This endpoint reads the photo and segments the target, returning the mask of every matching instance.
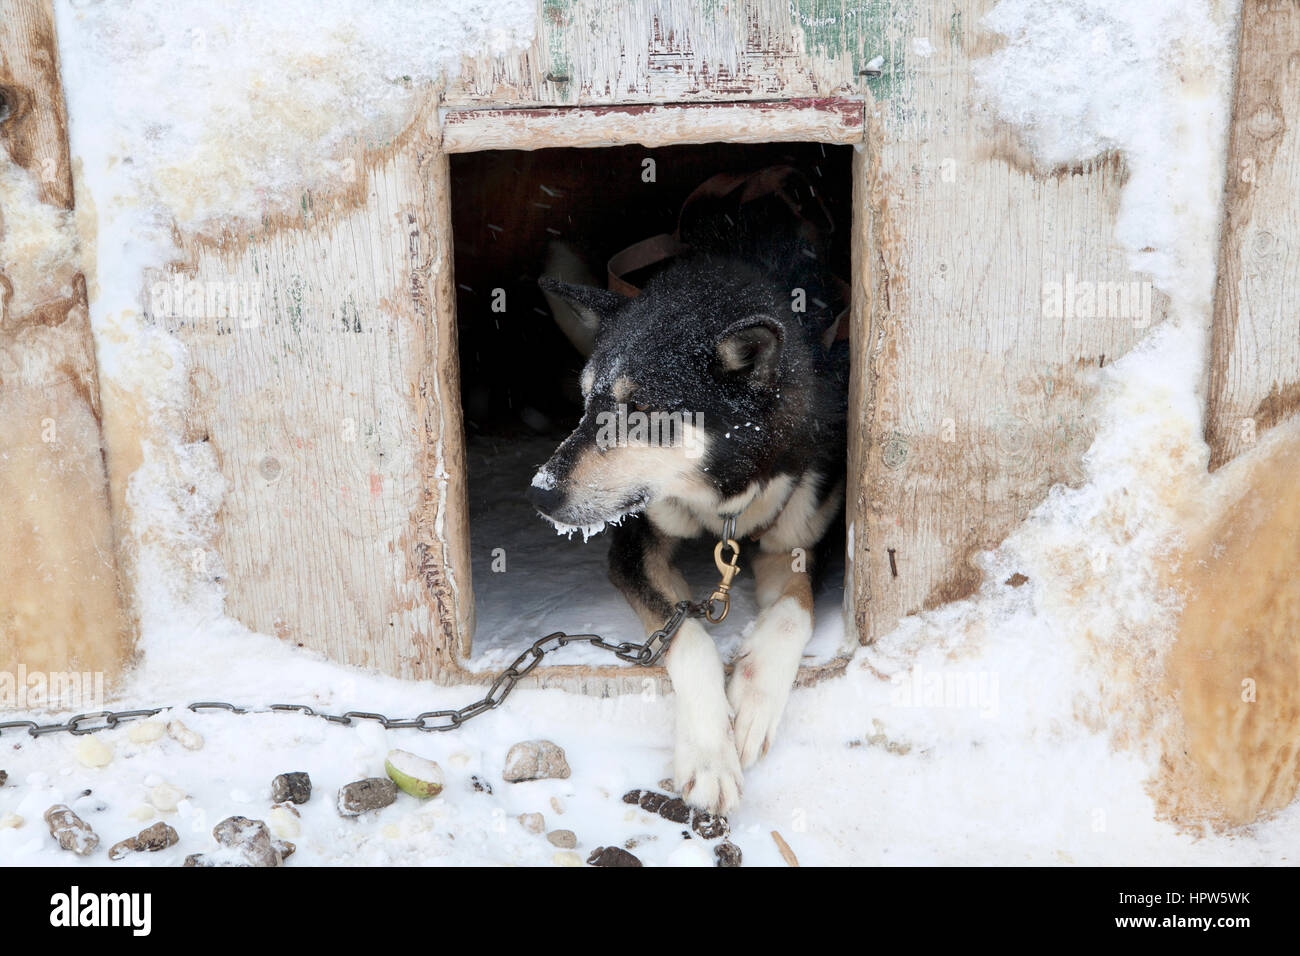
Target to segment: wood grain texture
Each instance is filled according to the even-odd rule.
[[[450,80],[445,101],[450,105],[542,106],[604,103],[681,102],[840,96],[856,91],[859,66],[878,54],[888,17],[887,4],[874,0],[749,0],[735,3],[701,3],[696,0],[539,0],[538,33],[528,50],[500,57],[467,58],[459,74]]]
[[[1129,272],[1113,228],[1125,171],[1113,155],[1069,170],[1035,170],[1008,136],[984,119],[972,94],[970,62],[989,45],[977,25],[990,3],[919,4],[899,42],[931,37],[932,55],[906,72],[889,99],[868,115],[868,165],[858,176],[871,219],[857,264],[870,274],[855,277],[855,289],[871,308],[854,310],[858,370],[854,380],[853,482],[848,519],[852,525],[853,613],[860,636],[869,641],[891,630],[902,616],[968,596],[981,584],[975,554],[998,544],[1058,482],[1077,483],[1094,428],[1089,409],[1097,367],[1121,355],[1162,318],[1167,305],[1140,276]],[[1073,308],[1050,311],[1044,304],[1055,285]],[[1082,292],[1104,282],[1107,291],[1089,303]],[[1118,292],[1137,291],[1135,303],[1120,302]]]
[[[192,366],[191,438],[211,441],[227,484],[216,547],[224,564],[228,612],[250,627],[323,652],[333,660],[409,678],[448,678],[472,627],[469,572],[455,327],[452,318],[450,230],[434,227],[448,221],[446,162],[426,111],[398,142],[383,153],[359,157],[356,190],[346,196],[303,196],[300,216],[251,232],[188,241],[189,265],[183,273],[153,277],[146,292],[151,319],[177,334],[189,350]],[[240,304],[231,314],[198,303],[202,297],[224,289]],[[176,282],[184,285],[186,308],[177,307]]]
[[[1220,246],[1207,400],[1206,436],[1211,452],[1210,468],[1214,470],[1251,446],[1258,435],[1300,409],[1300,3],[1295,0],[1245,0],[1241,12],[1239,54],[1229,146],[1224,223]]]
[[[102,441],[97,371],[84,282],[71,219],[73,200],[63,96],[58,71],[52,9],[46,0],[7,0],[0,21],[0,138],[6,155],[0,156],[0,238],[7,253],[0,274],[0,524],[6,537],[0,549],[0,672],[101,672],[110,684],[119,674],[132,646],[132,633],[122,605]]]
[[[859,143],[863,135],[863,105],[861,100],[824,99],[718,104],[676,104],[574,108],[449,110],[444,117],[443,149],[453,153],[498,149],[530,149],[542,147],[593,147],[634,144],[650,147],[690,143],[727,142],[790,142]]]

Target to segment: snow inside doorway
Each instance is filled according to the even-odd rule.
[[[674,229],[683,200],[701,182],[719,172],[745,172],[780,163],[793,164],[811,176],[835,222],[831,248],[835,273],[849,279],[852,206],[851,147],[811,142],[757,144],[717,143],[649,148],[640,146],[483,151],[451,155],[451,198],[462,404],[464,410],[471,565],[475,621],[469,669],[492,670],[508,664],[528,643],[555,630],[598,633],[611,640],[643,640],[642,625],[607,575],[608,535],[566,541],[536,514],[525,496],[531,479],[582,414],[578,378],[584,360],[554,323],[537,283],[553,240],[576,248],[600,283],[608,257],[636,241]],[[837,525],[816,601],[814,637],[805,654],[805,664],[821,664],[836,656],[845,642],[843,528]],[[741,573],[729,619],[711,630],[728,658],[757,612],[751,575]],[[711,541],[683,543],[675,560],[698,597],[714,586]],[[563,664],[610,665],[615,659],[585,644],[567,650]],[[646,159],[653,160],[653,180],[645,179]]]

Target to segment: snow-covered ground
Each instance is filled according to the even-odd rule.
[[[1300,839],[1300,806],[1233,834],[1187,833],[1159,820],[1149,786],[1158,769],[1155,749],[1118,744],[1151,701],[1125,681],[1145,677],[1172,636],[1178,608],[1161,575],[1169,556],[1233,474],[1206,477],[1199,390],[1203,375],[1235,11],[1202,1],[1003,0],[992,19],[1008,40],[982,76],[983,96],[1048,163],[1078,160],[1108,148],[1123,149],[1131,174],[1120,215],[1120,241],[1173,302],[1173,319],[1101,374],[1100,424],[1081,488],[1056,490],[985,562],[985,584],[976,596],[912,618],[852,659],[844,676],[794,693],[773,751],[746,775],[744,800],[730,822],[747,864],[782,864],[770,831],[779,831],[803,864],[1209,864],[1294,862]],[[87,767],[81,740],[67,735],[0,737],[0,862],[51,865],[106,864],[105,847],[163,818],[180,832],[179,846],[115,865],[171,865],[214,846],[210,827],[230,814],[267,818],[274,774],[308,770],[317,793],[283,834],[298,846],[295,863],[572,863],[514,818],[542,812],[547,827],[574,830],[582,860],[593,847],[634,841],[645,864],[711,863],[709,844],[620,801],[625,789],[653,787],[671,772],[671,705],[651,692],[604,699],[521,689],[503,707],[448,735],[342,727],[294,715],[181,714],[205,742],[193,751],[168,736],[133,744],[124,728],[95,735],[112,750],[105,766]],[[81,204],[95,209],[92,308],[105,386],[144,392],[159,410],[180,400],[184,350],[135,316],[141,270],[168,262],[172,222],[199,229],[213,212],[273,205],[300,183],[329,181],[339,170],[302,166],[351,136],[382,138],[400,126],[416,87],[463,52],[505,48],[528,39],[533,3],[428,4],[429,30],[410,30],[397,4],[231,4],[220,13],[156,1],[119,6],[58,0],[58,22]],[[168,546],[195,542],[221,499],[214,464],[167,437],[163,415],[131,488],[144,577],[142,654],[115,707],[220,698],[255,706],[280,700],[401,715],[464,704],[479,691],[406,682],[344,668],[245,629],[223,614],[218,591],[169,586]],[[508,611],[500,601],[481,608],[476,666],[494,664],[553,627],[640,633],[610,590],[594,604],[563,584],[535,588]],[[395,746],[438,761],[448,777],[444,794],[427,802],[408,796],[362,819],[341,820],[333,804],[339,785],[383,772],[384,753]],[[601,540],[564,542],[536,521],[509,538],[505,576],[474,567],[480,597],[523,578],[530,563],[564,561],[585,587],[606,588]],[[566,749],[571,778],[507,784],[501,770],[510,744],[539,737]],[[100,834],[104,846],[85,860],[56,848],[40,816],[58,801],[68,801]],[[816,653],[831,654],[841,639],[831,590]],[[178,511],[166,488],[177,480],[199,485],[198,508]],[[186,795],[172,811],[145,811],[163,783]],[[511,481],[492,489],[505,502]]]

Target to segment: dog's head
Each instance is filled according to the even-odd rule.
[[[764,467],[765,451],[778,436],[769,433],[794,349],[781,316],[782,293],[742,264],[693,259],[676,264],[648,283],[640,296],[628,299],[616,293],[544,279],[542,285],[549,295],[566,301],[593,335],[594,346],[580,379],[585,408],[578,426],[534,476],[529,496],[540,513],[563,531],[581,530],[588,535],[641,510],[656,499],[670,497],[707,506],[743,491]]]

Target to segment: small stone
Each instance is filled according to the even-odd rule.
[[[16,829],[22,826],[25,822],[24,818],[16,813],[9,812],[0,817],[0,829]]]
[[[52,805],[45,813],[44,817],[49,827],[51,835],[56,839],[62,849],[69,850],[81,856],[89,855],[99,844],[100,840],[91,827],[82,820],[67,806],[63,804]]]
[[[582,865],[581,857],[577,853],[570,851],[563,851],[553,854],[552,861],[555,865],[567,867],[578,867]]]
[[[241,816],[232,816],[218,823],[213,829],[213,836],[219,845],[233,851],[245,861],[243,865],[258,867],[277,867],[296,849],[293,844],[273,839],[266,823],[260,820],[254,820]]]
[[[623,803],[638,805],[642,791],[637,789],[626,792],[622,798]]]
[[[155,852],[174,845],[179,842],[179,836],[175,829],[163,822],[159,822],[143,830],[135,836],[124,839],[110,848],[108,855],[111,860],[119,860],[131,852]]]
[[[586,862],[590,865],[600,867],[639,867],[643,864],[637,857],[619,847],[609,846],[596,848],[589,856]]]
[[[557,815],[562,815],[566,812],[563,804],[557,796],[552,796],[549,801],[551,807]]]
[[[434,797],[442,792],[444,785],[444,776],[442,770],[437,763],[407,751],[394,749],[388,752],[385,763],[385,773],[405,792],[422,799]]]
[[[397,798],[398,789],[394,781],[386,778],[367,778],[347,784],[339,791],[336,805],[340,816],[353,817],[391,805]]]
[[[156,814],[155,808],[146,804],[140,804],[127,813],[130,819],[142,822],[152,819]]]
[[[660,781],[658,785],[661,790],[668,792],[675,792],[676,789],[671,778],[665,778]]]
[[[658,793],[654,791],[643,791],[641,794],[639,804],[641,808],[651,813],[658,813],[662,806],[670,799],[667,795]]]
[[[176,810],[178,805],[186,796],[184,791],[170,784],[164,782],[151,788],[148,797],[150,803],[159,810],[165,812],[172,812]]]
[[[489,795],[493,795],[493,789],[489,783],[475,775],[471,777],[471,783],[472,789],[476,792],[481,792]]]
[[[289,803],[304,804],[310,800],[312,789],[311,781],[308,772],[290,772],[277,775],[271,782],[272,801],[276,803]]]
[[[692,822],[692,828],[702,839],[709,840],[727,836],[729,832],[729,825],[725,817],[718,816],[705,812],[697,811]]]
[[[657,811],[661,817],[674,823],[683,824],[689,822],[692,811],[681,798],[673,798],[666,801]]]
[[[577,843],[577,838],[573,831],[569,830],[560,829],[551,831],[547,834],[547,838],[550,843],[555,846],[562,849],[572,849],[576,847]]]
[[[650,834],[640,834],[632,836],[624,842],[624,848],[628,850],[634,849],[643,844],[653,841],[657,839],[656,835]]]
[[[92,733],[82,736],[76,747],[76,759],[84,766],[91,768],[99,768],[108,765],[113,759],[113,748]]]
[[[0,787],[4,786],[8,779],[8,775],[6,771],[0,769]]]
[[[288,806],[275,807],[268,813],[267,822],[274,835],[279,838],[290,839],[295,838],[302,832],[298,814]]]
[[[509,782],[518,782],[542,779],[567,779],[571,772],[562,748],[550,741],[544,740],[532,740],[518,743],[511,747],[507,755],[502,777]]]
[[[1003,583],[1014,588],[1020,587],[1029,581],[1029,578],[1021,572],[1015,572]]]
[[[729,842],[721,842],[714,847],[714,852],[716,859],[716,867],[740,867],[742,863],[742,853],[739,847]]]
[[[148,720],[131,724],[128,729],[127,735],[130,742],[138,744],[154,743],[161,738],[165,732],[165,725],[159,721]]]
[[[168,735],[179,742],[187,750],[197,750],[203,748],[204,740],[202,736],[189,728],[178,719],[167,723],[166,728]]]
[[[539,834],[543,832],[545,828],[545,823],[543,814],[539,813],[524,813],[519,815],[517,819],[522,827],[529,832],[535,834]]]

